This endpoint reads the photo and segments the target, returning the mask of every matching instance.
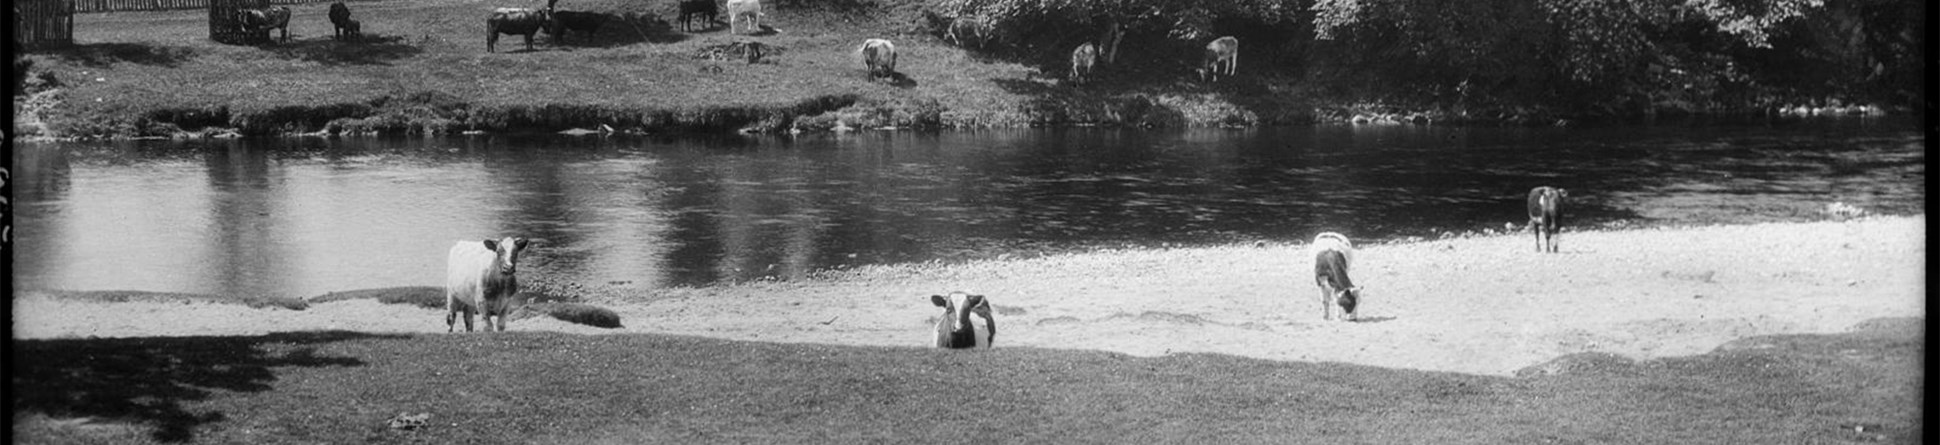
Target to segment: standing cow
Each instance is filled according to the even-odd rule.
[[[1221,74],[1232,76],[1236,72],[1238,45],[1237,38],[1230,36],[1226,36],[1215,39],[1206,46],[1203,56],[1202,65],[1198,70],[1202,81],[1207,81],[1209,76],[1211,81],[1216,82]]]
[[[459,241],[450,249],[448,257],[448,274],[446,287],[448,332],[454,332],[458,314],[463,313],[468,333],[473,330],[474,315],[482,316],[486,331],[505,330],[519,286],[516,274],[517,264],[520,254],[528,245],[528,239],[516,237],[507,237],[496,241],[488,239]],[[495,324],[493,316],[498,317]]]
[[[941,295],[931,295],[931,301],[935,306],[945,308],[935,327],[935,347],[952,349],[975,348],[989,348],[993,344],[995,325],[988,300],[983,296],[957,291],[947,296]]]
[[[360,26],[355,20],[351,19],[351,12],[347,6],[342,2],[331,3],[328,12],[328,18],[332,24],[336,39],[342,40],[348,37],[356,37],[360,35]]]
[[[872,38],[865,41],[859,50],[863,57],[865,65],[872,79],[891,77],[895,75],[897,55],[894,45],[889,40]]]
[[[1310,246],[1310,252],[1314,259],[1314,278],[1320,289],[1324,320],[1333,320],[1333,307],[1337,305],[1342,309],[1344,319],[1350,321],[1357,320],[1356,311],[1360,297],[1360,288],[1353,283],[1349,275],[1353,254],[1351,243],[1345,236],[1332,232],[1318,234]]]
[[[1560,209],[1563,198],[1569,196],[1566,189],[1542,186],[1531,189],[1527,199],[1527,212],[1530,220],[1529,229],[1536,234],[1537,252],[1557,252],[1557,243],[1555,236],[1560,229]]]
[[[537,10],[525,8],[497,8],[488,18],[487,23],[488,33],[487,44],[488,52],[495,52],[495,44],[499,34],[516,35],[523,35],[527,51],[533,50],[534,35],[547,27],[550,20],[550,9],[542,10]]]
[[[730,34],[736,33],[736,23],[742,21],[742,17],[746,17],[748,33],[752,34],[762,30],[759,20],[761,13],[761,4],[759,0],[727,0],[726,5],[729,18]]]
[[[570,32],[578,32],[589,37],[594,34],[607,18],[605,14],[592,12],[561,10],[554,10],[549,12],[546,32],[551,35],[555,45],[564,44],[566,35]]]
[[[290,9],[283,6],[275,6],[263,9],[242,9],[237,11],[237,21],[245,30],[255,32],[266,32],[272,29],[281,29],[281,41],[288,42],[288,25],[291,15]]]
[[[1087,42],[1077,47],[1072,53],[1069,77],[1074,83],[1085,83],[1093,73],[1099,58],[1099,50],[1093,43]]]
[[[679,10],[678,19],[681,23],[682,30],[686,32],[692,32],[691,21],[696,18],[705,17],[703,30],[713,25],[719,13],[719,7],[715,0],[681,0],[678,6]]]

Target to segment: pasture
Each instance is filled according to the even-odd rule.
[[[293,5],[289,42],[254,46],[227,45],[209,41],[206,10],[77,14],[74,48],[27,54],[35,69],[50,72],[63,83],[64,102],[47,113],[50,132],[60,136],[165,135],[209,127],[236,128],[247,134],[335,131],[553,131],[609,125],[621,130],[786,130],[793,118],[830,112],[852,127],[932,125],[966,126],[1013,125],[1040,120],[1102,120],[1108,110],[1096,102],[1117,93],[1106,91],[1066,92],[1049,76],[1022,64],[982,59],[919,32],[913,0],[877,7],[799,2],[766,6],[762,33],[729,35],[724,13],[716,23],[691,33],[678,31],[676,1],[563,0],[557,8],[606,14],[611,19],[588,38],[574,33],[566,46],[540,34],[535,50],[527,52],[517,37],[500,42],[498,54],[485,51],[485,19],[494,7],[544,7],[540,1],[427,0],[347,2],[361,26],[362,38],[338,42],[324,3]],[[856,49],[865,38],[893,39],[902,55],[898,70],[911,79],[896,86],[870,82]],[[768,50],[761,63],[751,64],[722,52],[757,41]],[[1209,96],[1178,96],[1171,103],[1221,102]],[[1206,105],[1195,108],[1236,112],[1231,106]],[[1072,104],[1074,97],[1092,97],[1084,107]]]

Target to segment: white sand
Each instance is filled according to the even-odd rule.
[[[1640,359],[1705,353],[1733,339],[1766,334],[1839,332],[1869,318],[1924,316],[1925,220],[1919,216],[1852,221],[1562,234],[1559,254],[1536,254],[1531,235],[1498,236],[1361,247],[1355,259],[1353,278],[1366,289],[1360,323],[1324,322],[1302,245],[1104,252],[947,266],[905,265],[863,268],[816,280],[665,290],[632,290],[631,302],[593,301],[620,313],[626,327],[612,331],[545,319],[515,320],[510,329],[599,334],[632,332],[682,334],[742,340],[926,347],[932,342],[930,294],[960,289],[986,294],[998,309],[997,347],[1096,349],[1143,355],[1202,352],[1281,360],[1342,362],[1389,367],[1501,375],[1566,354],[1598,350]],[[364,301],[323,303],[302,311],[201,303],[84,303],[30,293],[15,296],[14,338],[247,335],[279,331],[336,329],[377,332],[444,333],[442,311]]]

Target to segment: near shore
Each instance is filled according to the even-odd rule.
[[[1098,349],[1147,356],[1183,353],[1216,353],[1272,360],[1345,363],[1422,370],[1505,376],[1558,357],[1585,352],[1611,353],[1637,360],[1703,354],[1736,339],[1775,334],[1843,332],[1871,318],[1925,317],[1925,219],[1922,215],[1822,222],[1563,233],[1560,254],[1537,254],[1531,237],[1517,234],[1359,246],[1353,268],[1354,279],[1366,289],[1359,322],[1323,321],[1303,244],[1110,251],[967,263],[885,265],[829,272],[807,280],[668,289],[590,286],[582,300],[618,312],[625,327],[604,330],[540,317],[512,322],[511,331],[559,331],[578,334],[659,333],[766,342],[925,347],[931,340],[934,309],[927,296],[959,289],[987,295],[997,311],[996,348]],[[311,330],[443,333],[443,311],[367,300],[316,303],[303,310],[210,303],[89,302],[58,299],[54,293],[30,291],[15,295],[14,338],[244,335]]]

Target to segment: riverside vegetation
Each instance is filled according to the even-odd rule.
[[[76,45],[16,55],[16,135],[55,138],[135,137],[203,134],[549,132],[576,128],[625,132],[820,131],[853,128],[973,128],[1103,124],[1147,127],[1280,125],[1322,121],[1550,123],[1672,114],[1793,111],[1846,113],[1910,107],[1919,101],[1924,25],[1912,0],[1663,0],[1623,2],[1568,0],[1413,1],[907,0],[770,1],[761,33],[732,35],[723,22],[695,34],[675,30],[676,1],[563,0],[559,8],[608,14],[611,20],[589,41],[494,54],[484,52],[482,22],[491,6],[543,6],[535,1],[350,2],[365,32],[359,41],[334,41],[323,3],[296,5],[288,44],[228,46],[209,40],[205,10],[80,14],[74,19]],[[1243,42],[1238,76],[1207,84],[1191,74],[1203,43],[1226,34]],[[864,39],[893,39],[902,51],[899,83],[871,82],[854,50]],[[1063,79],[1072,47],[1103,40],[1108,59],[1096,81],[1074,86]],[[736,57],[752,41],[767,51],[758,64]],[[1114,27],[1123,38],[1102,39]]]

